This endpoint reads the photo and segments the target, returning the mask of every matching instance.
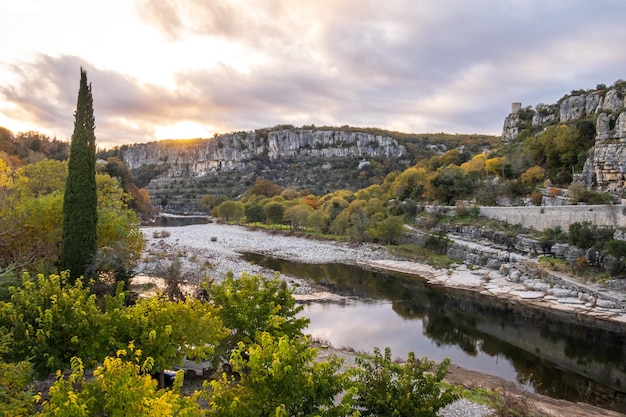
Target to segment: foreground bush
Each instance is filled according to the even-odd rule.
[[[450,362],[448,358],[435,367],[434,362],[426,359],[417,360],[413,352],[409,353],[407,363],[397,363],[391,360],[391,350],[386,347],[384,357],[378,348],[374,348],[374,358],[357,358],[357,364],[361,367],[357,371],[356,385],[358,392],[356,403],[361,411],[361,416],[376,416],[380,417],[405,416],[436,417],[437,411],[452,402],[460,396],[460,390],[443,382]]]
[[[300,309],[288,288],[278,280],[264,280],[259,276],[245,274],[237,281],[231,276],[223,283],[209,288],[210,301],[193,300],[171,301],[162,296],[138,300],[135,304],[126,306],[124,292],[98,299],[80,280],[70,283],[66,274],[32,277],[24,275],[21,287],[10,287],[11,301],[0,303],[0,415],[23,416],[38,412],[40,416],[214,416],[222,417],[293,416],[307,417],[406,416],[434,416],[437,410],[455,399],[458,391],[443,382],[449,360],[436,367],[428,360],[417,361],[412,353],[404,365],[393,362],[388,348],[383,356],[378,349],[371,358],[359,358],[356,368],[345,370],[341,359],[335,357],[322,361],[317,359],[317,351],[303,334],[308,319],[296,317]],[[219,374],[200,390],[181,396],[182,375],[178,376],[173,388],[164,390],[163,370],[169,369],[184,356],[219,360],[227,351],[232,372]],[[56,369],[56,381],[49,391],[34,396],[30,383],[32,365],[43,376]],[[159,385],[148,373],[160,375]]]
[[[60,416],[83,416],[138,417],[201,416],[199,405],[195,402],[193,397],[180,396],[180,389],[183,383],[182,372],[177,375],[172,390],[157,389],[157,382],[148,374],[151,370],[152,358],[147,358],[142,361],[141,352],[131,345],[128,350],[119,350],[116,357],[106,357],[102,365],[96,368],[91,379],[86,378],[82,361],[77,358],[72,358],[72,373],[66,378],[58,371],[56,381],[49,391],[49,397],[46,401],[39,397],[43,409],[37,416],[45,417]]]
[[[345,374],[339,372],[342,361],[336,357],[324,362],[315,361],[316,350],[310,346],[309,339],[302,337],[274,337],[268,333],[260,333],[256,342],[247,346],[241,343],[231,356],[234,371],[240,376],[240,380],[234,384],[232,378],[225,374],[219,379],[206,384],[204,394],[208,402],[211,416],[226,417],[291,416],[344,416],[353,415],[348,395],[342,403],[336,405],[334,400],[343,391],[348,388],[349,380]]]

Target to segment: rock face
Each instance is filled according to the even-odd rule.
[[[122,156],[131,169],[136,169],[144,165],[161,165],[168,164],[170,168],[164,176],[169,178],[184,177],[201,177],[211,172],[239,170],[255,163],[261,163],[283,159],[347,157],[362,159],[372,157],[400,158],[407,152],[396,140],[389,137],[360,132],[325,130],[284,129],[267,132],[263,131],[242,132],[220,135],[213,138],[194,141],[164,141],[132,145],[125,149]]]
[[[520,107],[514,105],[510,114],[505,118],[502,135],[502,141],[509,142],[513,140],[518,136],[519,132],[519,127],[521,119],[519,115]]]
[[[532,132],[539,132],[550,125],[560,123],[573,123],[582,119],[591,120],[595,123],[596,129],[595,145],[589,152],[589,157],[582,172],[577,176],[575,180],[586,184],[588,188],[595,188],[599,190],[613,192],[623,192],[626,184],[626,82],[620,80],[608,88],[604,87],[589,91],[577,91],[562,98],[557,104],[551,105],[539,104],[533,110],[530,106],[522,110],[519,105],[505,118],[502,135],[502,141],[507,142],[514,141],[523,129],[527,129]]]

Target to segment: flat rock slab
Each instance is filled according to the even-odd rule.
[[[585,302],[577,298],[573,297],[565,297],[563,298],[559,298],[556,300],[560,303],[565,304],[570,304],[583,305],[586,303]]]
[[[517,290],[515,291],[511,291],[510,294],[513,295],[517,296],[523,299],[537,299],[544,298],[545,294],[541,291],[523,291]]]

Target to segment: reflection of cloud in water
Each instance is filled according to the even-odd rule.
[[[511,381],[516,381],[517,373],[507,358],[496,356],[490,356],[480,351],[480,341],[477,341],[477,352],[474,356],[466,354],[459,346],[445,345],[439,346],[425,335],[421,318],[412,320],[400,317],[393,311],[391,302],[369,301],[347,299],[342,303],[314,303],[306,304],[301,314],[307,317],[311,320],[306,332],[317,338],[328,341],[335,347],[351,347],[358,351],[371,352],[374,347],[384,348],[390,346],[393,356],[405,359],[411,350],[418,357],[427,357],[438,362],[449,356],[454,364],[470,369],[496,375]]]

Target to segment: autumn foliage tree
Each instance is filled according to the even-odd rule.
[[[8,274],[16,274],[22,271],[38,273],[43,271],[52,273],[57,272],[61,247],[63,223],[63,201],[68,169],[68,162],[45,159],[36,163],[25,165],[12,172],[5,187],[0,186],[0,222],[3,226],[0,230],[0,276]],[[139,228],[139,220],[134,211],[128,207],[127,202],[131,197],[123,191],[118,181],[106,174],[96,174],[98,222],[97,256],[92,270],[112,272],[119,281],[128,278],[142,250],[144,241]]]
[[[71,139],[71,143],[68,173],[63,205],[63,226],[61,259],[60,264],[62,268],[70,270],[71,278],[75,279],[84,274],[88,266],[96,253],[97,245],[97,225],[98,221],[95,160],[95,121],[93,111],[93,101],[91,87],[87,80],[86,71],[81,67],[81,76],[75,118],[74,129]]]

